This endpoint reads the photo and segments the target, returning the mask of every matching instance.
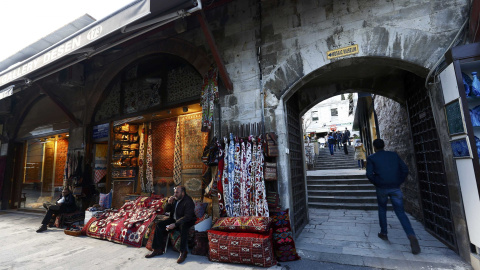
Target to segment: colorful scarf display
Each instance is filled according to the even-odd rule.
[[[249,141],[244,142],[230,134],[230,140],[224,138],[225,147],[223,163],[223,173],[221,179],[221,187],[219,187],[219,200],[223,199],[220,211],[225,209],[227,216],[231,217],[250,216],[261,216],[268,217],[269,213],[267,201],[263,171],[264,163],[264,155],[262,147],[262,140],[253,136],[249,136]]]
[[[147,192],[151,192],[154,191],[153,186],[153,165],[152,156],[153,152],[152,147],[152,134],[151,123],[149,123],[148,128],[148,140],[147,144],[146,161],[146,181],[147,179],[146,190]]]
[[[138,163],[139,167],[139,180],[141,184],[142,191],[146,193],[147,189],[144,179],[144,164],[145,146],[144,139],[145,125],[143,125],[139,128],[141,128],[140,133],[140,138],[139,155],[139,159]]]

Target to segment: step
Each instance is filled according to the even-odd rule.
[[[364,170],[362,174],[362,171],[358,170],[359,174],[343,175],[307,175],[307,180],[320,179],[352,179],[367,180],[367,178]]]
[[[376,196],[310,196],[309,194],[308,198],[308,202],[319,202],[340,203],[375,203],[378,201],[377,200]]]
[[[367,190],[372,189],[370,190],[375,190],[375,187],[370,183],[360,184],[354,183],[356,184],[313,184],[307,185],[309,191],[312,190],[363,190]]]
[[[357,197],[361,196],[370,197],[376,197],[376,190],[374,189],[370,190],[366,189],[356,190],[310,190],[309,188],[308,193],[308,197],[325,196],[331,196],[336,197],[347,196],[345,197],[353,196]]]
[[[332,185],[330,186],[339,185],[358,185],[362,184],[365,185],[369,184],[373,186],[367,179],[307,179],[307,186],[314,185]]]
[[[309,202],[308,204],[309,208],[328,209],[345,209],[366,210],[378,210],[378,206],[376,202],[374,203],[356,203],[334,202]],[[388,210],[393,210],[393,207],[389,204],[387,207]]]

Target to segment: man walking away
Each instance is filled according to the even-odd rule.
[[[336,135],[337,145],[338,149],[341,149],[342,144],[341,143],[342,137],[342,133],[339,131],[337,131]]]
[[[346,126],[344,134],[346,134],[348,139],[348,145],[351,145],[350,138],[349,140],[350,136],[350,132]]]
[[[344,134],[343,132],[342,141],[343,147],[345,155],[349,155],[348,154],[347,142],[349,138],[346,132]]]
[[[379,221],[381,230],[378,234],[379,238],[388,241],[387,230],[387,223],[386,214],[388,197],[390,197],[394,210],[410,242],[411,250],[413,254],[419,254],[421,250],[416,236],[409,220],[404,210],[403,195],[400,186],[405,180],[408,174],[408,167],[395,152],[387,151],[384,150],[384,141],[380,139],[373,140],[374,149],[376,153],[371,155],[367,158],[367,162],[366,175],[370,182],[375,185],[377,197]]]

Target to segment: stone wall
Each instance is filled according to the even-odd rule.
[[[412,141],[411,132],[408,121],[408,116],[406,107],[390,99],[380,96],[375,96],[374,102],[376,114],[377,114],[380,136],[385,142],[385,150],[393,151],[397,152],[407,165],[409,169],[409,174],[406,181],[402,186],[402,190],[404,193],[404,203],[406,211],[419,220],[423,220],[423,213],[421,207],[421,203],[419,199],[419,191],[415,157]]]

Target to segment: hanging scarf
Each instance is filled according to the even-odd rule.
[[[257,153],[256,155],[257,150],[256,141],[254,136],[249,137],[252,141],[252,154],[250,176],[250,195],[249,193],[250,199],[249,203],[250,205],[250,215],[255,217],[256,213],[256,209],[255,205],[256,205],[255,199],[255,195],[256,181],[255,182],[256,177],[257,163],[256,165],[257,159]]]
[[[228,212],[228,208],[227,207],[227,212],[230,217],[234,217],[233,208],[233,184],[235,177],[235,159],[234,161],[235,155],[234,157],[235,149],[233,135],[234,134],[230,134],[229,150],[228,169],[228,177],[229,181],[228,190],[228,197],[230,208],[230,212]]]
[[[257,160],[256,183],[255,182],[256,189],[255,197],[256,207],[256,215],[259,216],[269,217],[269,213],[268,206],[266,198],[266,195],[263,168],[264,168],[264,157],[261,140],[259,137],[257,147]]]
[[[218,145],[220,153],[219,155],[220,157],[218,165],[218,181],[217,185],[218,193],[218,201],[219,207],[220,217],[224,217],[227,216],[225,206],[224,193],[223,185],[225,172],[224,165],[224,154],[225,154],[224,150],[219,143]]]
[[[242,144],[242,152],[244,152],[242,166],[242,188],[241,186],[242,194],[242,203],[241,201],[242,216],[250,216],[250,192],[251,186],[250,182],[251,168],[251,145],[248,141]]]
[[[148,140],[147,145],[146,170],[146,177],[147,181],[146,190],[148,192],[152,192],[154,191],[153,186],[153,165],[152,156],[153,152],[152,145],[152,136],[151,123],[149,123],[148,128]]]
[[[182,166],[181,148],[180,127],[180,122],[178,118],[177,117],[176,133],[175,137],[174,156],[174,165],[173,176],[174,184],[177,186],[181,184],[182,182],[182,172],[181,174]]]
[[[222,176],[222,180],[223,194],[225,210],[227,214],[227,216],[231,216],[231,210],[232,204],[230,203],[231,201],[231,197],[229,191],[229,173],[228,169],[229,165],[229,156],[230,154],[228,140],[227,138],[224,138],[225,148],[224,155],[224,171]]]
[[[213,120],[214,107],[214,103],[218,102],[219,95],[218,92],[218,85],[217,81],[218,75],[218,69],[211,67],[204,78],[202,89],[201,97],[202,115],[202,125],[201,132],[208,132],[210,131]]]
[[[138,162],[139,166],[139,180],[141,184],[141,188],[143,192],[147,192],[147,188],[144,179],[144,152],[145,150],[144,139],[145,125],[142,125],[140,133],[140,139],[139,154],[139,158]]]
[[[241,211],[240,207],[241,203],[241,188],[240,190],[241,183],[240,185],[241,180],[240,180],[242,172],[241,171],[241,150],[239,141],[236,138],[235,145],[234,163],[235,169],[234,167],[235,172],[233,182],[233,216],[238,217],[236,216],[241,216]]]

